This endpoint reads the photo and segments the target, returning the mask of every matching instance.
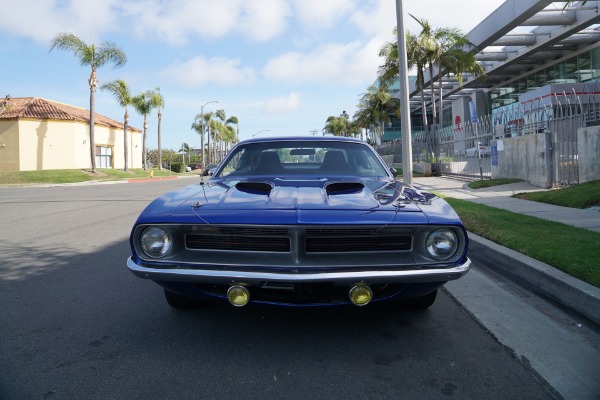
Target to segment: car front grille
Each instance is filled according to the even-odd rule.
[[[239,235],[187,235],[186,240],[186,245],[188,249],[211,250],[250,251],[279,252],[290,252],[290,241],[288,236],[278,237],[244,236]]]
[[[412,247],[412,236],[406,228],[400,230],[393,228],[386,229],[369,227],[356,227],[308,228],[300,226],[288,227],[213,226],[209,229],[198,229],[186,235],[186,248],[193,250],[212,250],[250,252],[290,253],[295,250],[309,254],[314,253],[340,253],[409,251]]]
[[[410,250],[411,246],[411,238],[400,236],[370,237],[361,236],[357,237],[306,237],[306,253],[333,252],[353,252],[376,251],[389,251]]]

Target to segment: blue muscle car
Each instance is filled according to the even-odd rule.
[[[456,213],[443,199],[398,181],[373,148],[360,140],[336,137],[255,138],[237,144],[217,168],[211,179],[159,197],[146,207],[133,227],[130,238],[132,254],[126,264],[136,276],[152,280],[162,286],[168,303],[175,308],[191,308],[212,299],[223,299],[235,306],[257,303],[297,306],[354,304],[360,306],[379,301],[398,301],[417,308],[426,308],[434,303],[438,288],[448,281],[459,278],[469,270],[467,233]]]

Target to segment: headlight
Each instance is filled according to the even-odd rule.
[[[458,238],[455,232],[448,228],[441,228],[432,232],[427,236],[426,243],[426,248],[429,255],[436,260],[443,260],[448,259],[454,255],[458,247]]]
[[[148,227],[141,233],[140,239],[141,247],[145,254],[154,258],[161,258],[166,256],[170,251],[172,247],[172,238],[168,231],[159,227]]]

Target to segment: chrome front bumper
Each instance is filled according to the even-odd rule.
[[[463,264],[451,268],[429,269],[401,270],[362,271],[293,273],[285,272],[262,272],[234,270],[224,271],[220,270],[184,269],[165,269],[144,267],[139,265],[130,257],[127,261],[127,265],[133,274],[139,277],[156,281],[165,281],[218,284],[230,284],[243,283],[251,285],[260,284],[266,282],[311,283],[328,282],[340,285],[349,285],[359,283],[374,284],[397,283],[416,283],[443,282],[458,279],[468,272],[472,263],[468,257]]]

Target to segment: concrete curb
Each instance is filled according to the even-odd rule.
[[[586,318],[600,327],[600,289],[579,280],[549,265],[497,244],[491,241],[469,232],[470,244],[468,254],[473,261],[482,261],[486,264],[493,264],[493,270],[515,281],[540,296],[548,299]]]
[[[152,177],[134,178],[128,179],[127,182],[130,183],[143,182],[161,180],[172,180],[180,178],[177,176],[158,176],[156,177]]]

